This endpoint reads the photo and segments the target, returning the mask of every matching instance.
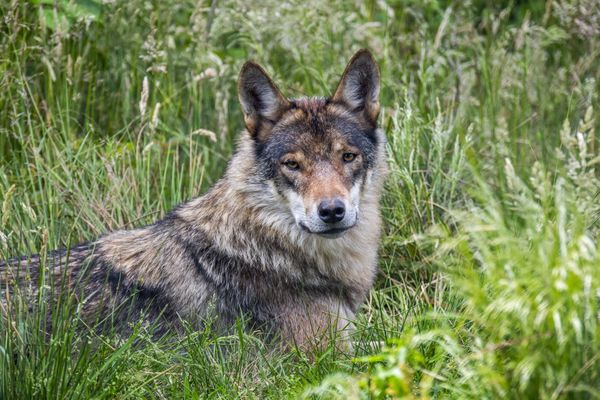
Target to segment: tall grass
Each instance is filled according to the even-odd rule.
[[[388,1],[277,2],[193,1],[10,0],[0,4],[0,259],[67,247],[117,228],[139,226],[157,219],[180,202],[200,194],[221,175],[242,125],[235,87],[237,72],[245,59],[254,58],[267,68],[289,96],[328,94],[333,89],[348,57],[359,47],[370,47],[381,65],[383,111],[379,121],[388,138],[390,174],[382,205],[386,226],[380,252],[380,277],[357,321],[355,354],[341,354],[332,349],[316,355],[278,352],[240,326],[237,334],[220,338],[208,330],[157,339],[148,327],[133,321],[131,336],[99,335],[79,321],[76,304],[66,299],[59,305],[32,306],[14,298],[9,319],[0,319],[0,398],[282,398],[298,396],[336,398],[594,398],[599,396],[598,262],[598,96],[600,72],[599,5],[592,0],[518,2]],[[53,308],[52,332],[46,335],[44,306]]]

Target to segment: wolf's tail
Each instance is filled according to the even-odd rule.
[[[69,249],[61,249],[48,252],[45,256],[36,254],[35,255],[25,256],[4,260],[0,260],[0,298],[5,297],[7,293],[12,293],[17,289],[27,288],[35,290],[39,285],[45,285],[50,282],[55,285],[62,284],[65,277],[73,277],[79,273],[86,260],[93,252],[94,245],[90,243],[84,243]]]

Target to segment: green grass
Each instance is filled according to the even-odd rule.
[[[182,201],[200,194],[221,175],[243,125],[235,90],[238,68],[250,57],[262,63],[289,96],[329,94],[348,59],[357,48],[370,47],[381,66],[383,111],[379,121],[387,134],[390,172],[382,205],[385,219],[378,281],[358,318],[355,354],[343,355],[332,349],[313,356],[279,351],[239,326],[234,335],[220,338],[209,330],[156,339],[149,328],[132,320],[133,333],[128,337],[95,334],[78,319],[76,306],[65,297],[60,304],[25,305],[16,297],[10,319],[0,321],[0,398],[399,398],[600,398],[600,292],[598,139],[600,72],[600,8],[595,0],[511,2],[471,1],[263,1],[260,6],[237,0],[203,1],[10,0],[0,3],[0,258],[41,252],[89,240],[111,230],[151,223]],[[52,333],[46,335],[46,308],[53,308]]]

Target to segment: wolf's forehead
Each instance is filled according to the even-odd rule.
[[[356,121],[355,117],[347,108],[340,104],[332,101],[328,98],[320,97],[303,97],[301,98],[290,99],[291,109],[288,113],[288,115],[304,121],[331,122],[332,119],[337,119],[341,118]]]
[[[355,118],[348,110],[341,106],[332,102],[328,99],[319,97],[301,98],[291,100],[292,107],[282,118],[279,125],[279,132],[287,132],[293,134],[297,137],[304,135],[319,141],[327,141],[344,134],[346,131],[358,128],[358,122]]]
[[[367,158],[373,152],[375,143],[369,138],[372,134],[365,129],[352,113],[342,106],[323,98],[302,98],[291,100],[292,106],[277,123],[272,133],[266,141],[259,146],[258,153],[261,158],[274,159],[279,159],[287,153],[303,153],[305,157],[310,158],[327,156],[349,145],[360,149]]]
[[[313,154],[326,153],[345,144],[351,144],[351,137],[345,133],[351,130],[352,121],[346,121],[337,117],[328,110],[322,109],[302,109],[291,110],[288,115],[284,116],[282,123],[278,126],[271,139],[275,143],[281,144],[288,150],[297,150]]]
[[[329,101],[325,98],[321,97],[302,97],[304,98],[291,99],[290,101],[294,109],[302,110],[310,114],[316,114],[324,110]]]

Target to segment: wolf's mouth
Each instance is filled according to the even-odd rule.
[[[302,223],[299,223],[300,227],[305,231],[309,233],[315,234],[327,237],[337,237],[341,236],[341,234],[350,229],[354,227],[356,225],[347,226],[349,227],[334,228],[322,231],[314,231],[310,230],[307,226]]]
[[[352,227],[347,227],[343,228],[335,228],[324,231],[319,232],[315,232],[313,233],[322,234],[328,234],[326,235],[333,234],[338,234],[346,231],[350,229]]]

